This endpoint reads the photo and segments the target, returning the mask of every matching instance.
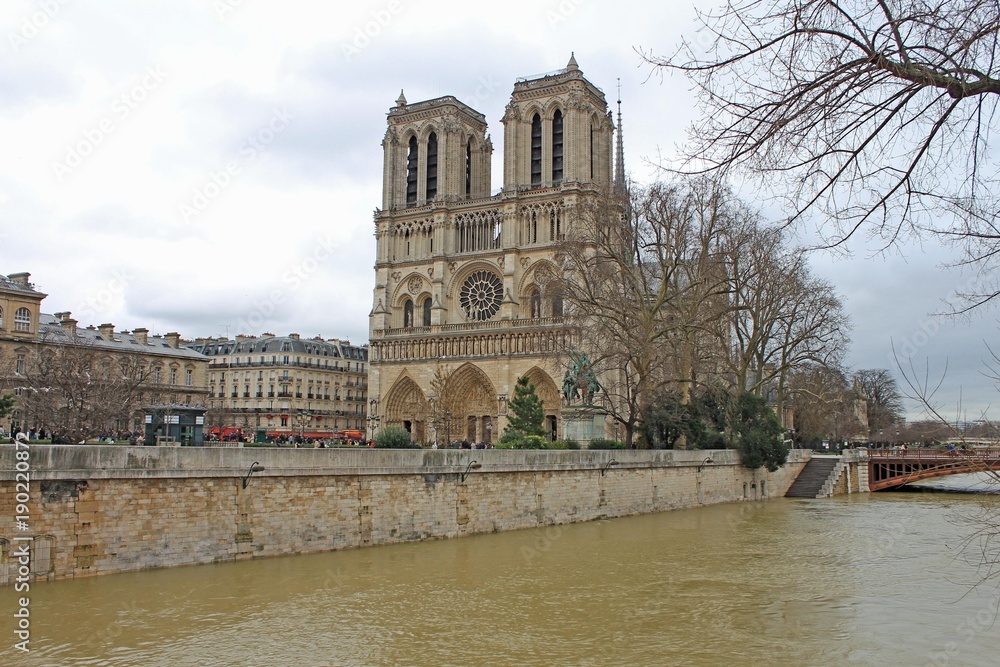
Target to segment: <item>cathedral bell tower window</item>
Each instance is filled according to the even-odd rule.
[[[536,114],[532,117],[531,128],[531,185],[541,185],[542,163],[542,128],[540,116]]]
[[[437,191],[438,146],[436,134],[432,132],[428,138],[427,151],[426,190],[426,197],[429,201],[435,198]]]
[[[554,183],[560,183],[563,178],[563,115],[560,110],[556,110],[553,117],[552,128],[552,179]]]
[[[472,164],[472,142],[471,139],[467,142],[466,149],[465,174],[465,192],[466,196],[471,196]]]
[[[406,181],[406,204],[415,204],[417,199],[417,180],[418,158],[418,147],[416,137],[411,137],[408,146]]]

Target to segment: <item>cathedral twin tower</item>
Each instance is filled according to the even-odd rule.
[[[566,68],[556,72],[517,80],[504,116],[504,185],[500,193],[491,197],[491,159],[493,149],[484,116],[450,95],[409,105],[402,93],[390,110],[384,142],[383,203],[375,215],[377,254],[373,309],[370,316],[369,419],[374,430],[394,423],[406,428],[415,442],[495,441],[507,422],[507,401],[519,376],[529,376],[545,406],[545,422],[551,438],[589,439],[591,423],[584,430],[567,415],[557,387],[563,375],[564,352],[572,346],[572,329],[564,317],[555,254],[573,224],[574,207],[605,194],[612,184],[612,141],[614,128],[603,92],[586,79],[572,56]]]

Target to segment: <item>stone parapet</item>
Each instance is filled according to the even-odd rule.
[[[0,446],[0,585],[12,583],[21,573],[15,549],[31,543],[30,579],[50,579],[331,550],[529,528],[713,504],[781,497],[809,459],[808,451],[793,450],[788,465],[773,473],[743,468],[735,451],[655,451],[407,450],[178,448],[32,445],[20,473],[31,476],[25,504],[13,446]],[[14,523],[27,505],[25,526]],[[254,462],[264,469],[246,476]]]

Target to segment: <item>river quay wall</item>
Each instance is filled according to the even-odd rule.
[[[132,447],[31,445],[26,461],[17,459],[13,444],[0,446],[0,585],[9,585],[22,575],[24,544],[30,545],[30,579],[54,579],[331,550],[521,529],[694,507],[706,504],[781,498],[809,459],[808,451],[792,450],[788,464],[774,473],[743,468],[735,451],[604,451],[418,450]],[[29,477],[26,504],[22,479]]]

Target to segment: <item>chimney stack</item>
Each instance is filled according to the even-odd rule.
[[[99,326],[98,330],[100,334],[104,339],[109,341],[113,341],[114,337],[114,325],[110,323],[104,323]]]
[[[29,280],[30,278],[30,273],[24,272],[11,274],[7,278],[16,284],[29,288],[31,287]]]
[[[164,335],[164,339],[169,346],[176,349],[179,349],[180,339],[180,334],[176,332],[171,332]]]
[[[59,323],[66,334],[73,338],[75,338],[77,334],[77,320],[71,318],[69,312],[59,314],[62,316]]]
[[[148,345],[148,329],[139,327],[133,330],[133,335],[137,342],[142,345]]]

